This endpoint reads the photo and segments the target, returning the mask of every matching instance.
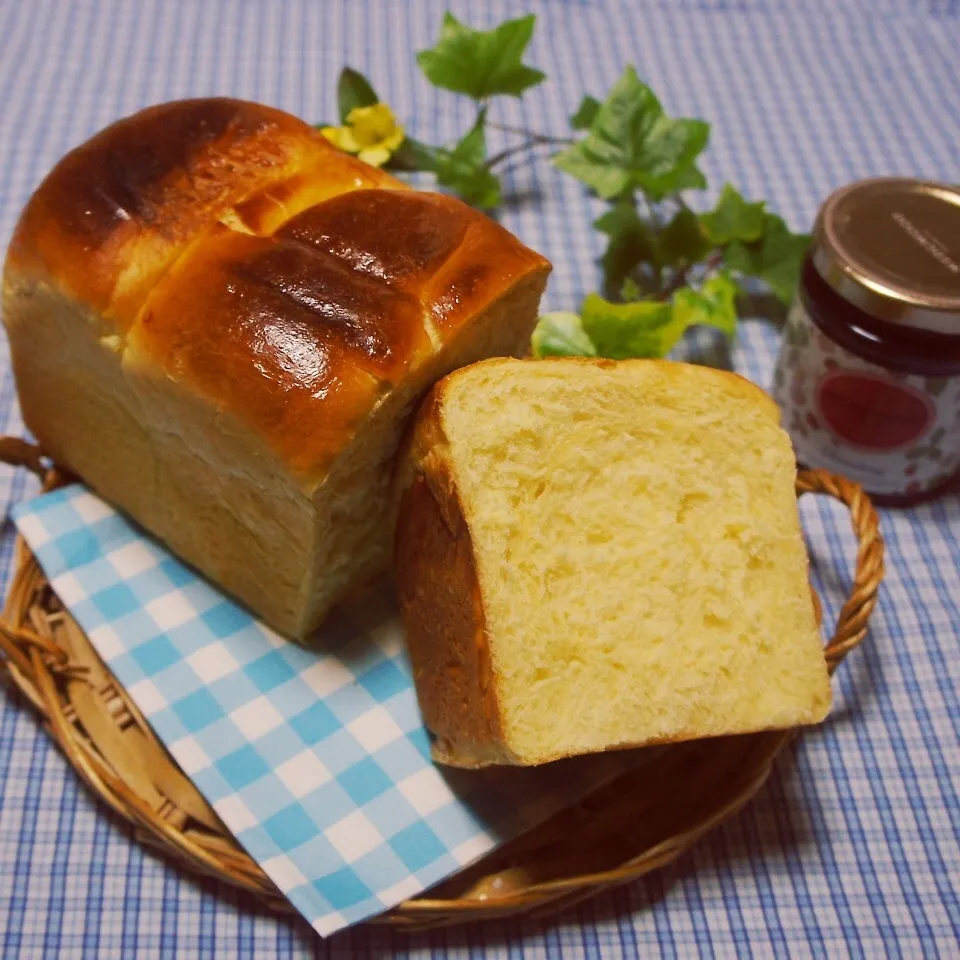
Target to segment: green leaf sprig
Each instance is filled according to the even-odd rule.
[[[519,154],[541,146],[567,145],[573,142],[571,138],[559,138],[487,123],[490,99],[500,96],[520,97],[526,90],[541,83],[546,77],[542,71],[523,63],[523,58],[532,37],[536,19],[532,14],[502,23],[490,31],[476,30],[460,22],[449,11],[444,18],[439,39],[434,47],[417,53],[417,62],[427,79],[439,88],[472,98],[477,108],[474,122],[460,140],[451,146],[431,146],[407,136],[385,165],[390,170],[430,172],[436,175],[438,183],[472,205],[488,210],[500,205],[502,198],[501,181],[493,171]],[[344,67],[337,86],[340,124],[346,124],[353,108],[372,106],[380,101],[369,81],[351,67]],[[523,140],[493,156],[488,155],[486,137],[488,127],[511,133],[521,133]]]
[[[556,137],[490,122],[491,100],[501,96],[519,97],[546,79],[543,72],[523,62],[535,27],[535,15],[509,20],[487,31],[473,29],[446,13],[436,46],[417,54],[417,63],[433,86],[473,99],[476,110],[473,123],[453,146],[430,146],[407,136],[385,164],[392,170],[432,172],[440,185],[480,209],[493,209],[504,201],[497,169],[518,155],[545,146],[564,148],[552,157],[555,168],[576,178],[609,206],[592,226],[607,239],[601,261],[603,292],[587,295],[578,314],[565,312],[542,315],[530,342],[534,356],[664,357],[692,326],[709,326],[732,338],[737,325],[737,302],[746,280],[761,281],[784,304],[792,298],[810,237],[792,233],[781,218],[767,210],[765,202],[749,202],[728,182],[711,210],[697,213],[684,194],[705,189],[708,183],[697,162],[708,145],[710,129],[705,120],[669,117],[657,97],[632,66],[627,67],[602,101],[586,94],[570,119],[572,137]],[[337,84],[340,121],[347,124],[352,111],[381,102],[366,77],[345,67]],[[487,129],[496,129],[521,139],[491,157],[487,149]]]
[[[536,18],[533,14],[514,20],[506,21],[490,31],[475,30],[459,22],[452,13],[446,12],[440,37],[434,48],[420,52],[416,60],[429,81],[438,87],[482,101],[494,95],[511,95],[519,97],[525,90],[542,82],[546,78],[544,73],[521,62],[532,37]]]

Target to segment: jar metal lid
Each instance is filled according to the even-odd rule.
[[[960,189],[944,184],[905,178],[878,178],[859,181],[834,192],[822,206],[816,222],[810,253],[818,273],[838,294],[867,313],[883,321],[944,334],[960,336]]]

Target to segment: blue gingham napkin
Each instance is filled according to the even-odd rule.
[[[434,766],[418,710],[396,610],[386,589],[371,594],[358,609],[335,614],[323,629],[319,650],[308,650],[285,641],[207,583],[85,487],[74,484],[16,506],[13,518],[60,597],[178,762],[240,842],[320,935],[326,935],[383,911],[457,871],[639,762],[643,752],[580,758],[533,769],[456,771]]]

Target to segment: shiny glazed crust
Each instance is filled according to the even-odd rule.
[[[400,181],[338,150],[307,124],[272,108],[224,98],[163,104],[117,122],[65,157],[32,196],[13,235],[6,266],[7,284],[44,283],[98,316],[104,334],[136,347],[137,359],[236,417],[260,436],[306,485],[317,482],[358,423],[383,394],[440,350],[462,326],[532,273],[546,271],[549,264],[490,219],[452,198],[408,190]]]

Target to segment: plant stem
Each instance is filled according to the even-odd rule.
[[[706,272],[716,268],[722,263],[724,254],[723,250],[718,249],[711,254],[704,263],[704,267]]]
[[[687,265],[676,273],[670,283],[659,292],[658,297],[659,301],[667,301],[678,290],[687,285],[687,280],[691,264]]]
[[[571,144],[575,142],[573,138],[565,137],[556,137],[540,134],[523,128],[491,122],[489,126],[502,132],[511,133],[527,137],[529,141],[538,144],[567,145]]]
[[[532,139],[524,143],[512,146],[501,151],[488,159],[484,165],[486,169],[490,170],[503,161],[513,156],[549,142],[551,142],[547,140]]]
[[[646,209],[649,219],[656,230],[662,229],[663,223],[656,205],[648,196],[639,190],[639,197]]]
[[[676,273],[670,283],[659,292],[658,299],[665,302],[678,290],[686,286],[690,271],[696,264],[687,264]],[[702,264],[705,274],[719,266],[723,259],[723,250],[715,250]]]

